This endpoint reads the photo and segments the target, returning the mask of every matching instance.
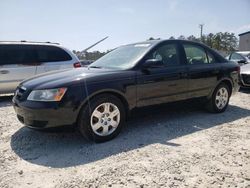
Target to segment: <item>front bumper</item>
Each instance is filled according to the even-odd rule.
[[[13,103],[14,109],[17,115],[18,120],[25,125],[29,127],[39,129],[57,127],[67,125],[71,125],[75,123],[77,119],[77,116],[78,112],[73,110],[73,108],[62,106],[58,103],[54,102],[55,103],[47,102],[49,103],[43,102],[26,101],[20,102],[16,101],[14,96],[13,101]]]

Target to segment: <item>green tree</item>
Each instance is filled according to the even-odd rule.
[[[156,40],[152,37],[151,37],[147,40]]]
[[[234,33],[224,32],[225,33],[220,32],[219,33],[213,34],[211,33],[205,36],[205,38],[204,43],[210,47],[211,47],[219,51],[229,52],[237,50],[238,46],[238,40]]]
[[[185,36],[181,35],[177,38],[181,40],[185,40],[186,39]]]
[[[192,35],[188,37],[187,36],[187,40],[194,41],[198,41],[200,40],[193,35]]]
[[[214,34],[212,33],[207,34],[209,35],[203,35],[202,39],[198,38],[197,38],[193,35],[186,37],[182,35],[177,38],[180,39],[184,40],[186,39],[192,41],[201,42],[209,46],[210,47],[215,49],[219,51],[224,51],[222,52],[228,53],[237,50],[238,46],[238,40],[234,33],[224,32],[219,32]],[[173,35],[170,39],[174,39]]]
[[[210,47],[213,48],[213,42],[214,34],[213,33],[209,33],[209,34],[205,36],[205,38],[204,43]]]

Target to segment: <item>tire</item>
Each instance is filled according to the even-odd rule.
[[[206,105],[206,109],[210,112],[215,113],[221,113],[225,111],[227,109],[231,93],[231,92],[227,84],[223,83],[222,83],[218,86],[217,86],[213,93],[212,97],[209,99]]]
[[[97,96],[90,100],[88,104],[83,107],[79,115],[77,124],[80,132],[87,140],[93,141],[98,143],[108,141],[116,137],[120,132],[125,122],[125,115],[126,115],[124,106],[120,99],[113,95],[107,94],[102,94]]]

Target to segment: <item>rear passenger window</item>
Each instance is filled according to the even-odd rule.
[[[41,62],[52,62],[65,61],[72,60],[71,56],[68,53],[61,49],[57,47],[51,46],[37,46],[37,51],[38,61]]]
[[[214,56],[210,53],[208,52],[207,54],[206,52],[202,47],[194,45],[187,44],[183,44],[184,48],[185,51],[188,64],[193,64],[191,65],[199,64],[203,64],[214,63],[215,61],[215,60]]]
[[[6,45],[0,45],[0,65],[17,64],[29,64],[36,63],[36,55],[35,50],[32,45],[17,45],[10,44]]]

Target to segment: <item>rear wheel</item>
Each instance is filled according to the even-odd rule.
[[[88,102],[90,103],[84,106],[80,114],[78,121],[78,127],[83,136],[89,140],[97,142],[102,142],[110,140],[117,136],[120,132],[123,125],[125,121],[125,112],[124,107],[120,99],[112,95],[104,94],[97,96]]]
[[[228,105],[230,97],[230,93],[231,93],[228,86],[226,84],[222,83],[215,89],[213,94],[211,98],[208,102],[207,104],[207,108],[210,112],[219,113],[224,112],[226,109]]]

